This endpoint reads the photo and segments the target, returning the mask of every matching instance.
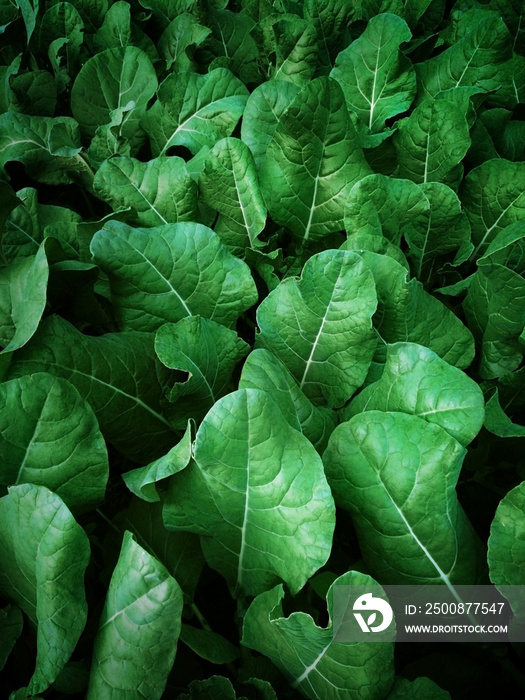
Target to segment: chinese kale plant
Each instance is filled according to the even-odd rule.
[[[109,698],[380,700],[506,697],[525,692],[519,645],[406,645],[332,642],[333,584],[525,584],[525,364],[525,10],[521,0],[303,0],[77,0],[73,2],[4,0],[0,1],[0,597],[0,686],[9,698]]]

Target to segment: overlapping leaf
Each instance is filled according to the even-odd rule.
[[[28,694],[34,695],[47,689],[56,678],[70,657],[84,628],[87,616],[84,586],[84,573],[90,558],[88,538],[59,497],[44,487],[31,484],[23,484],[9,488],[9,494],[0,499],[0,588],[2,594],[17,603],[27,616],[36,630],[37,642],[36,668],[28,687]]]
[[[203,225],[187,222],[146,229],[133,228],[118,221],[109,221],[93,238],[90,248],[94,258],[110,279],[112,299],[120,326],[124,330],[154,331],[166,322],[175,322],[187,316],[199,315],[227,326],[232,325],[240,314],[256,302],[257,294],[254,281],[246,264],[232,255],[212,230]]]

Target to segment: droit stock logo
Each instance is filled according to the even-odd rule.
[[[355,600],[353,607],[354,615],[360,627],[363,632],[381,632],[388,628],[392,621],[393,617],[393,612],[391,607],[388,602],[380,598],[375,597],[370,593],[365,593]],[[378,612],[381,614],[382,618],[377,625],[373,625],[376,621]],[[365,622],[362,612],[367,612],[371,613]]]

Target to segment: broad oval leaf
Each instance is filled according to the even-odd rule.
[[[40,322],[46,303],[46,297],[49,269],[45,248],[42,243],[35,255],[11,262],[9,266],[0,269],[0,345],[4,354],[19,349],[29,341],[36,331]]]
[[[94,651],[87,695],[87,700],[98,700],[103,697],[121,698],[140,692],[141,696],[153,700],[157,700],[162,696],[175,656],[181,625],[183,598],[179,585],[162,564],[134,541],[132,533],[126,530],[118,562],[113,572],[94,645]]]
[[[364,381],[378,340],[373,332],[371,319],[377,307],[377,299],[372,275],[357,254],[351,251],[327,250],[307,260],[300,278],[288,278],[281,282],[260,305],[257,311],[257,322],[260,329],[256,344],[271,351],[280,359],[295,378],[301,390],[317,405],[323,404],[333,408],[341,407]]]
[[[482,427],[484,419],[484,397],[479,385],[459,369],[450,365],[429,349],[413,343],[396,343],[387,346],[386,362],[380,379],[367,387],[357,396],[343,412],[345,420],[364,411],[375,410],[390,412],[402,412],[420,416],[429,422],[439,425],[464,446],[468,445],[474,438]]]
[[[111,48],[97,54],[88,60],[77,75],[71,91],[71,109],[81,128],[88,137],[93,138],[98,127],[108,124],[119,114],[125,113],[125,118],[122,123],[121,136],[128,139],[133,137],[139,126],[139,121],[145,113],[149,101],[155,93],[158,84],[155,70],[147,54],[135,46]]]
[[[107,450],[92,409],[68,381],[48,374],[36,373],[0,384],[0,450],[2,457],[0,468],[0,483],[5,486],[22,483],[30,483],[42,485],[57,493],[71,510],[86,509],[103,500],[109,473]]]
[[[69,380],[93,408],[104,436],[128,457],[137,461],[149,460],[164,453],[176,439],[176,434],[160,408],[164,386],[168,383],[169,371],[155,358],[152,335],[142,333],[114,333],[96,337],[83,335],[66,321],[58,317],[50,317],[42,323],[32,342],[18,352],[10,367],[10,379],[43,371]]]
[[[308,21],[299,17],[295,14],[276,14],[265,17],[260,24],[264,45],[267,55],[271,56],[269,63],[269,77],[274,80],[290,82],[301,87],[307,84],[314,77],[317,61],[317,33],[315,27]]]
[[[348,193],[352,186],[370,172],[349,117],[341,87],[334,81],[324,76],[312,81],[299,92],[279,121],[262,161],[260,172],[261,190],[270,214],[276,222],[289,228],[300,244],[321,238],[327,234],[343,229],[343,212]]]
[[[192,529],[202,535],[201,544],[208,563],[225,577],[234,595],[256,595],[282,579],[293,593],[299,591],[311,575],[326,562],[330,552],[335,519],[334,505],[319,456],[309,441],[281,418],[279,408],[266,392],[253,389],[242,389],[226,396],[214,404],[199,428],[194,447],[195,462],[171,478],[170,490],[164,503],[164,521],[168,529],[177,527],[180,514],[184,515],[184,529]]]
[[[226,68],[217,68],[204,75],[189,72],[175,73],[167,77],[160,86],[158,92],[158,99],[142,120],[142,126],[149,136],[154,155],[164,155],[171,146],[186,146],[194,155],[204,146],[212,147],[220,138],[230,136],[243,112],[248,96],[248,89]]]
[[[408,110],[416,94],[416,76],[411,63],[400,50],[400,45],[410,40],[412,35],[405,21],[395,14],[384,13],[370,19],[363,33],[345,49],[338,54],[334,68],[330,74],[342,87],[348,108],[355,113],[366,127],[368,132],[374,134],[384,130],[386,120]]]
[[[375,576],[386,584],[444,584],[454,592],[454,584],[472,584],[483,571],[481,546],[473,529],[458,501],[455,488],[466,450],[442,428],[415,415],[367,410],[335,428],[323,457],[327,475],[337,503],[351,513],[365,561]]]
[[[356,571],[351,571],[336,579],[328,591],[327,598],[329,621],[327,628],[317,626],[309,614],[302,612],[294,612],[288,617],[284,617],[281,600],[285,597],[282,584],[260,594],[250,605],[244,618],[242,644],[258,651],[271,659],[294,687],[311,700],[341,700],[348,697],[357,700],[381,700],[391,685],[394,677],[393,654],[393,643],[386,642],[374,644],[333,642],[333,586],[370,585],[375,583],[371,577]]]
[[[37,641],[36,668],[28,687],[29,695],[45,691],[56,678],[69,659],[84,628],[87,617],[87,607],[84,588],[84,573],[90,558],[89,542],[84,530],[78,525],[60,497],[43,486],[23,484],[9,488],[9,494],[0,499],[0,590],[2,594],[17,603],[28,617],[36,631]]]
[[[155,331],[166,322],[176,322],[187,316],[199,315],[230,327],[241,314],[257,301],[257,291],[248,266],[230,253],[215,233],[204,225],[186,222],[145,229],[133,228],[121,222],[109,221],[92,239],[90,249],[96,262],[109,277],[113,301],[120,326],[123,330]]]
[[[114,210],[121,210],[131,206],[137,213],[138,222],[145,226],[156,226],[164,224],[195,220],[197,216],[197,185],[188,173],[184,160],[177,157],[156,158],[145,163],[130,157],[115,157],[103,162],[95,175],[93,186],[95,193],[102,199],[110,203]]]

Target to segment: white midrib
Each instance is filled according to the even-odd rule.
[[[306,679],[309,675],[317,666],[333,642],[331,640],[324,648],[310,666],[306,667],[303,673],[293,682],[292,687],[295,688]]]
[[[168,224],[169,223],[160,213],[156,208],[153,203],[149,200],[138,186],[124,173],[122,173],[129,183],[144,200],[152,211],[161,219],[164,224]]]
[[[321,165],[321,162],[319,162],[319,168],[316,176],[314,182],[314,189],[312,199],[312,203],[310,209],[309,216],[305,230],[304,239],[305,244],[308,240],[314,212],[316,207],[315,206],[317,195],[319,180],[320,178],[319,173]]]
[[[435,568],[440,578],[450,591],[457,602],[461,603],[465,602],[460,597],[456,591],[447,574],[442,569],[428,550],[419,539],[404,515],[402,511],[393,500],[384,483],[379,479],[380,482],[384,490],[410,534],[425,556]]]
[[[376,54],[376,64],[375,68],[374,75],[370,105],[369,128],[371,131],[373,122],[373,114],[376,103],[375,100],[375,95],[377,80],[378,69],[379,59],[379,55],[380,51],[378,50]]]
[[[472,256],[475,256],[478,252],[480,248],[485,242],[487,238],[494,229],[499,223],[502,218],[507,212],[515,203],[521,197],[523,193],[520,193],[516,198],[512,200],[509,204],[501,213],[493,224],[486,231],[482,239],[478,245],[473,251]]]
[[[241,589],[244,569],[243,562],[246,545],[246,538],[247,522],[249,511],[250,480],[250,458],[248,454],[247,464],[246,485],[246,494],[244,507],[243,520],[241,530],[241,542],[238,561],[237,585],[237,589]]]
[[[167,285],[179,300],[183,307],[186,311],[189,317],[193,315],[191,311],[184,300],[171,283],[151,261],[141,251],[134,247],[133,250],[139,254],[150,266]]]
[[[308,372],[313,360],[314,355],[316,350],[328,316],[330,309],[331,304],[333,299],[336,287],[339,280],[339,275],[335,283],[334,283],[330,299],[327,305],[325,314],[324,315],[319,329],[311,349],[311,351],[306,363],[302,378],[299,387],[302,390],[305,383]]]

